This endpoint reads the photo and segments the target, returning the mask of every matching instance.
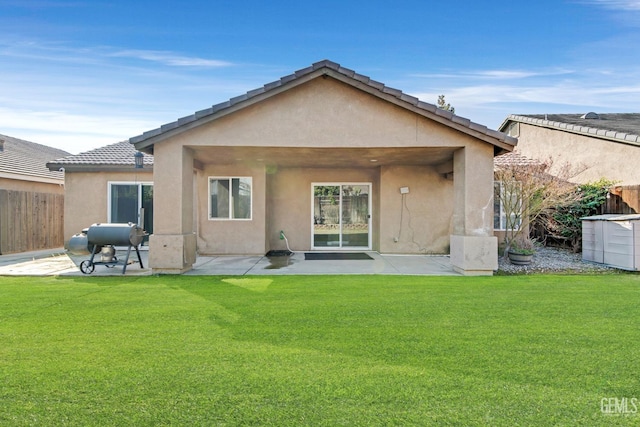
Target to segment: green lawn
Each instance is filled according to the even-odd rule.
[[[280,426],[459,425],[463,426],[640,425],[640,393],[640,275],[579,276],[425,277],[372,276],[174,277],[0,278],[0,425],[267,425]],[[627,414],[603,414],[601,403],[606,398],[627,399]]]

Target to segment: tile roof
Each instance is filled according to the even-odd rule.
[[[500,155],[494,157],[494,167],[507,166],[517,166],[538,165],[541,163],[536,160],[526,157],[516,152],[511,152]]]
[[[0,173],[4,174],[8,174],[17,179],[21,177],[30,181],[42,181],[55,180],[64,181],[64,173],[56,171],[50,171],[46,166],[46,162],[52,158],[68,155],[66,151],[43,145],[0,134],[0,140],[4,141],[3,148],[0,152]]]
[[[134,154],[137,152],[134,146],[127,141],[121,142],[94,149],[80,154],[66,156],[55,160],[51,160],[47,163],[47,167],[51,170],[57,170],[62,167],[68,170],[86,170],[97,166],[101,166],[100,170],[109,169],[129,169],[135,166]],[[145,154],[143,160],[145,167],[153,165],[153,155]]]
[[[554,114],[532,115],[509,115],[499,129],[505,129],[510,121],[515,121],[542,127],[550,128],[572,133],[580,134],[596,138],[605,139],[640,146],[640,113],[609,113],[605,114],[597,114],[597,118],[584,118],[586,114]]]
[[[146,132],[141,135],[130,138],[130,142],[135,144],[137,148],[142,150],[148,147],[152,150],[153,144],[180,132],[210,121],[235,111],[312,79],[321,76],[330,76],[374,95],[382,98],[460,131],[482,139],[499,147],[510,151],[518,140],[498,131],[489,129],[485,126],[481,125],[442,109],[433,104],[426,103],[397,89],[388,87],[381,83],[327,60],[323,60],[289,75],[239,96],[164,125],[159,128]]]

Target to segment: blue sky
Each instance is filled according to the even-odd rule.
[[[159,0],[0,0],[0,133],[56,147],[75,153],[123,140],[251,90],[326,58],[433,104],[443,93],[459,115],[496,129],[509,114],[609,112],[640,112],[640,0],[626,0],[452,1],[403,0],[385,1],[326,0],[322,2],[233,0],[181,1]]]

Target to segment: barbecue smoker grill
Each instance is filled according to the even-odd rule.
[[[112,268],[119,264],[123,265],[122,274],[125,274],[132,248],[135,249],[141,268],[144,268],[138,248],[144,237],[148,235],[142,228],[135,224],[131,223],[112,223],[102,224],[98,223],[92,225],[81,233],[73,236],[69,242],[69,251],[77,255],[84,254],[91,254],[90,260],[81,261],[80,270],[85,274],[91,274],[95,269],[95,265],[103,265],[108,268]],[[127,252],[124,261],[119,261],[116,255],[116,251],[115,246],[127,246]],[[100,255],[100,261],[95,261],[96,256]]]

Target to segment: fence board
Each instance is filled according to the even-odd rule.
[[[55,194],[8,190],[0,190],[0,254],[5,254],[60,247],[64,244],[63,222],[64,208],[64,196]]]
[[[619,186],[612,189],[607,200],[601,209],[601,213],[606,214],[629,214],[640,213],[640,185],[635,185],[631,186]]]

